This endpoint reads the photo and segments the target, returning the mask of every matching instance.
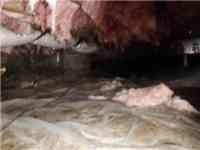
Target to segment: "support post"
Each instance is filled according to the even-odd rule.
[[[183,56],[183,63],[184,67],[188,67],[188,56],[189,55],[185,54]]]

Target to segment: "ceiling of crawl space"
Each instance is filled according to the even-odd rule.
[[[30,28],[42,32],[49,33],[56,38],[56,41],[69,43],[72,41],[77,44],[83,41],[88,44],[109,49],[115,49],[122,50],[131,44],[139,42],[146,43],[157,46],[185,39],[188,39],[194,36],[197,37],[200,32],[200,2],[174,2],[168,1],[164,2],[152,1],[147,2],[135,1],[98,1],[92,0],[88,1],[70,0],[38,0],[34,1],[30,0],[2,0],[1,20],[2,26],[16,33],[27,33],[27,29],[30,32]]]

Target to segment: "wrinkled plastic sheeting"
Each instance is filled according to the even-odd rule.
[[[79,133],[78,133],[72,128],[64,129],[60,127],[50,123],[36,119],[30,118],[20,118],[14,122],[13,123],[10,127],[3,132],[2,141],[2,146],[4,150],[18,149],[23,150],[57,150],[70,149],[70,150],[85,149],[83,150],[89,149],[89,143],[81,137]]]
[[[188,148],[180,146],[180,145],[164,143],[152,146],[122,146],[116,144],[112,145],[97,143],[95,141],[91,141],[83,137],[79,131],[73,125],[69,123],[68,125],[64,127],[54,124],[36,119],[31,118],[27,117],[28,118],[20,118],[13,123],[10,127],[3,132],[2,137],[2,148],[5,150],[12,150],[10,149],[18,150],[16,149],[25,150],[61,150],[65,149],[76,150],[94,150],[92,149],[101,150],[115,150],[113,149],[122,150],[138,150],[138,148],[141,150],[169,150],[167,149],[174,150],[198,150],[195,148]]]
[[[137,150],[164,150],[199,150],[200,131],[199,129],[200,125],[196,122],[191,120],[191,118],[186,116],[181,113],[174,111],[154,108],[142,109],[132,107],[131,109],[120,104],[107,101],[83,101],[81,102],[60,103],[54,106],[45,105],[44,107],[32,109],[25,113],[23,116],[19,117],[1,132],[2,140],[2,148],[5,150],[50,150],[48,149],[57,150],[69,149],[72,150],[89,150],[102,149],[111,150],[115,149],[122,150]]]

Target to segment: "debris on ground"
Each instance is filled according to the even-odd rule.
[[[1,67],[0,70],[0,76],[1,76],[6,72],[6,68],[5,67]]]
[[[90,100],[107,100],[108,98],[102,95],[89,95],[88,98]]]
[[[166,85],[162,83],[161,84],[149,87],[135,89],[135,88],[126,89],[122,89],[121,91],[116,93],[116,94],[112,99],[113,101],[117,101],[122,103],[129,107],[133,106],[142,107],[150,107],[164,104],[165,105],[172,108],[183,111],[196,112],[196,109],[188,102],[178,97],[174,97],[174,92]]]
[[[107,81],[105,84],[106,85],[103,85],[100,89],[100,91],[104,92],[109,91],[110,91],[114,90],[123,86],[122,81],[124,79],[119,78],[115,78],[115,79],[111,81]]]

